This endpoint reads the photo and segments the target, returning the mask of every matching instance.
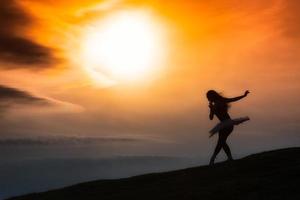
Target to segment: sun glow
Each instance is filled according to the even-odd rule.
[[[164,52],[163,50],[161,29],[149,13],[137,11],[124,11],[113,14],[102,21],[92,25],[88,30],[83,40],[82,56],[83,55],[84,66],[91,76],[97,80],[102,80],[106,78],[113,82],[140,80],[144,79],[145,77],[155,73],[161,64]]]

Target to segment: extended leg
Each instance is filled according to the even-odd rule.
[[[220,141],[220,137],[219,139],[213,154],[210,160],[210,165],[213,165],[216,157],[217,155],[221,150],[223,145],[221,139]]]
[[[214,164],[215,159],[217,155],[220,151],[223,148],[228,157],[228,159],[232,160],[232,157],[231,152],[229,147],[226,143],[227,138],[232,131],[233,130],[233,126],[222,130],[220,130],[219,135],[218,142],[213,154],[210,160],[210,165]]]
[[[223,146],[223,148],[228,158],[228,160],[233,160],[232,156],[231,151],[227,143],[225,142]]]

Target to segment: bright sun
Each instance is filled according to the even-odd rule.
[[[162,60],[163,54],[163,50],[161,28],[149,13],[138,11],[123,11],[114,14],[95,24],[94,24],[89,28],[84,37],[82,47],[83,52],[82,54],[85,67],[91,76],[97,80],[102,80],[106,78],[112,82],[127,81],[139,80],[143,79],[147,76],[154,73],[157,69]]]

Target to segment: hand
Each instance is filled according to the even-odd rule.
[[[250,93],[249,90],[246,90],[244,94],[244,96],[246,96]]]

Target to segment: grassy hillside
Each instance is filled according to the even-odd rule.
[[[241,199],[245,200],[250,199],[264,199],[268,200],[277,199],[300,199],[300,148],[289,148],[256,154],[231,162],[220,163],[213,166],[204,166],[162,173],[149,174],[122,179],[112,180],[102,180],[84,183],[56,190],[40,193],[33,194],[12,198],[10,200],[94,200],[104,200],[133,199],[148,200],[168,199],[172,200],[195,199]]]

